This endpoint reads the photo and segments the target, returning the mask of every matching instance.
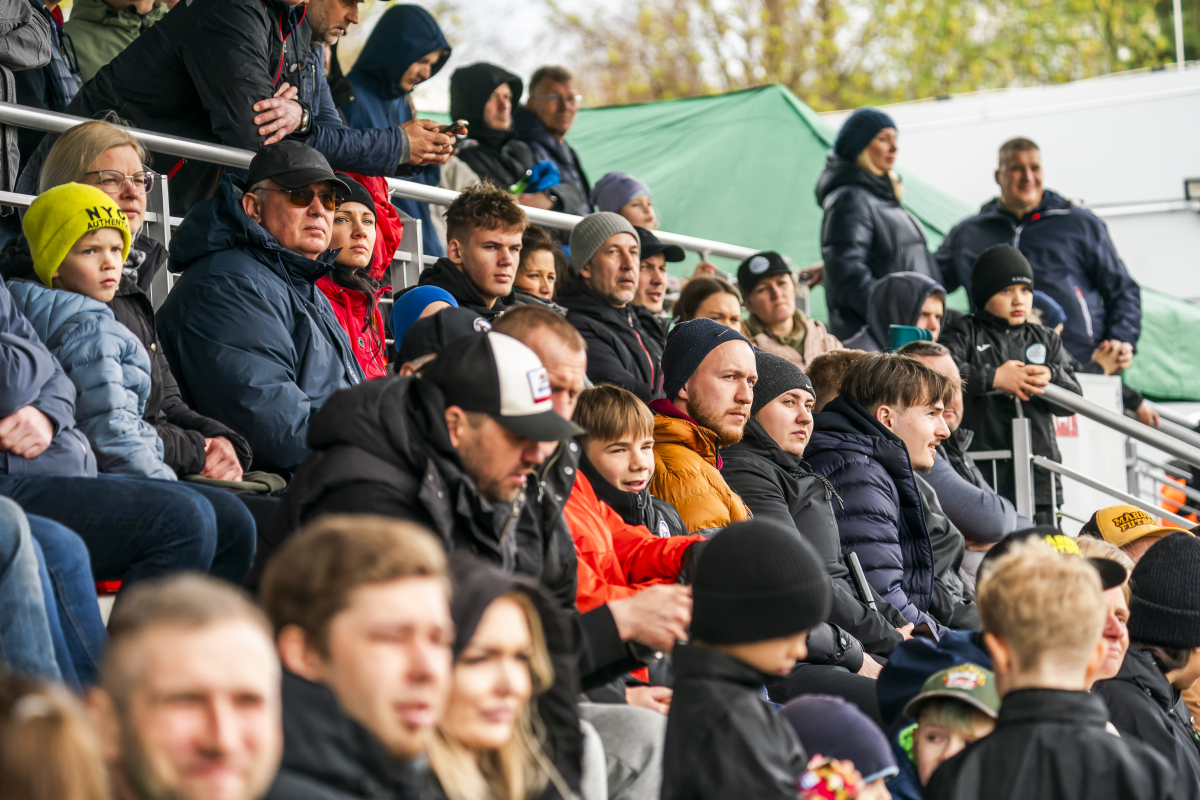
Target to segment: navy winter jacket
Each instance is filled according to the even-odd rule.
[[[554,191],[562,205],[562,212],[583,216],[592,213],[589,199],[591,187],[578,155],[566,142],[560,142],[554,138],[535,114],[523,105],[513,108],[513,123],[520,140],[528,144],[537,161],[548,160],[553,161],[559,170],[561,181]],[[531,95],[539,87],[529,86]]]
[[[61,366],[38,336],[29,322],[16,307],[6,286],[0,281],[0,418],[8,416],[31,404],[51,420],[56,432],[48,448],[36,458],[28,459],[0,451],[0,474],[16,476],[26,475],[95,476],[97,471],[95,458],[84,434],[75,428],[75,388]]]
[[[977,256],[986,248],[1003,242],[1018,247],[1033,267],[1036,288],[1047,293],[1062,306],[1068,316],[1062,334],[1063,345],[1082,365],[1090,362],[1093,349],[1104,340],[1115,339],[1136,345],[1141,331],[1140,290],[1117,253],[1103,221],[1087,209],[1077,207],[1057,193],[1047,190],[1039,206],[1019,220],[1007,212],[996,198],[981,207],[979,214],[954,226],[935,255],[947,292],[963,285],[970,295],[970,277]]]
[[[391,8],[381,16],[347,77],[353,88],[353,100],[340,107],[350,127],[361,129],[397,127],[415,118],[414,107],[400,81],[407,69],[418,60],[438,50],[444,51],[442,57],[432,65],[431,76],[436,75],[448,60],[451,48],[430,12],[416,5],[399,5]],[[398,209],[422,222],[422,240],[425,255],[444,257],[444,248],[433,227],[429,203],[397,199],[392,202]],[[441,177],[440,166],[428,165],[411,171],[404,179],[437,187]]]
[[[815,417],[814,431],[804,456],[815,471],[827,477],[844,502],[834,507],[843,553],[856,552],[869,584],[902,613],[908,621],[918,625],[926,621],[935,632],[940,627],[927,615],[934,590],[935,569],[933,548],[926,527],[921,499],[905,445],[897,436],[878,423],[857,401],[843,394],[828,403]]]
[[[202,414],[222,422],[247,439],[254,454],[254,469],[293,471],[308,454],[307,433],[311,418],[334,392],[365,380],[348,338],[316,281],[332,268],[331,252],[313,260],[284,249],[263,227],[249,218],[241,208],[241,192],[224,183],[214,197],[201,203],[189,213],[171,241],[172,271],[183,272],[155,319],[167,359],[187,405]]]

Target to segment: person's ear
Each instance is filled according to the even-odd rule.
[[[680,388],[677,394],[676,399],[687,402],[689,398],[689,390],[692,380],[690,377],[687,382],[685,382],[684,386]]]
[[[585,280],[590,280],[591,276],[592,277],[590,260],[586,263],[580,268],[579,273],[580,277]]]
[[[285,625],[278,635],[276,643],[282,665],[289,671],[307,680],[315,682],[320,681],[324,673],[323,661],[315,649],[310,646],[307,634],[298,625]]]
[[[462,264],[464,260],[465,245],[457,238],[449,238],[447,242],[446,251],[446,257],[454,264]]]
[[[450,406],[445,409],[444,415],[450,440],[453,447],[457,449],[463,441],[463,426],[467,424],[466,413],[459,406]]]
[[[998,167],[994,173],[994,180],[996,184],[1002,186],[1001,178],[1001,174],[1002,170]]]
[[[1010,675],[1014,670],[1013,652],[1006,642],[993,634],[985,632],[982,637],[986,648],[993,660],[993,672],[997,675]]]
[[[244,211],[250,218],[256,222],[261,222],[262,201],[257,195],[248,191],[242,195],[242,206]]]
[[[880,405],[875,412],[875,416],[878,422],[890,430],[894,430],[895,412],[888,405]]]

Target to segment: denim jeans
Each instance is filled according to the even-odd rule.
[[[3,661],[9,669],[29,677],[51,681],[61,681],[63,677],[57,662],[46,603],[47,597],[39,572],[38,558],[25,514],[17,504],[0,497],[0,648]]]

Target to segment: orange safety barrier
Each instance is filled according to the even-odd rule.
[[[1165,483],[1161,487],[1160,492],[1162,499],[1161,507],[1172,513],[1181,514],[1181,509],[1189,504],[1187,496],[1181,490]],[[1185,518],[1190,520],[1194,523],[1200,523],[1196,514],[1185,514]],[[1184,480],[1168,476],[1169,480],[1178,485],[1184,485]],[[1176,524],[1162,518],[1161,524],[1165,526],[1172,526]]]

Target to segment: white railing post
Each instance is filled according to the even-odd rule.
[[[1029,519],[1033,519],[1035,510],[1034,478],[1031,457],[1032,459],[1031,427],[1029,418],[1024,417],[1012,419],[1013,441],[1013,454],[1016,509],[1018,513]]]
[[[147,196],[147,211],[155,216],[154,221],[146,220],[143,225],[148,236],[161,244],[164,248],[169,249],[172,234],[167,174],[155,176],[154,186]],[[174,283],[174,277],[167,265],[161,269],[152,282],[149,293],[152,305],[156,311],[165,300]]]

